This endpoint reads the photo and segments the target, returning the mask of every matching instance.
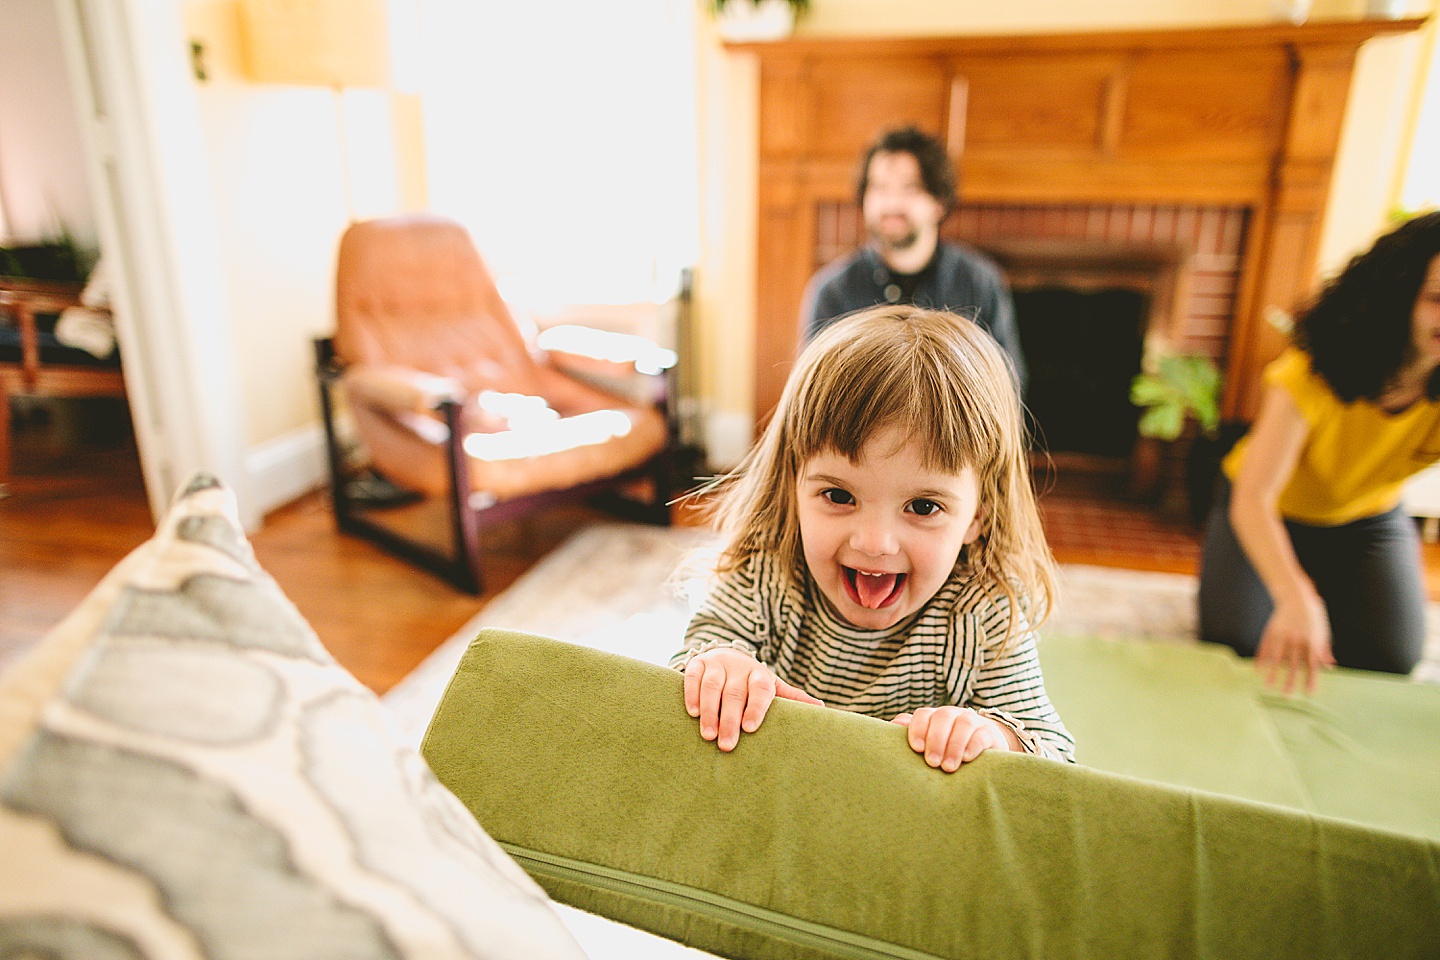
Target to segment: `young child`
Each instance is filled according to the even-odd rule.
[[[733,750],[741,733],[757,730],[775,696],[859,712],[907,725],[909,744],[930,766],[952,772],[987,749],[1020,751],[1073,762],[1073,740],[1045,694],[1033,631],[1053,596],[1053,562],[1042,533],[1031,485],[1021,411],[1008,361],[992,338],[977,325],[953,314],[885,304],[863,311],[824,330],[804,349],[764,435],[739,468],[721,484],[717,514],[725,541],[710,594],[687,628],[685,648],[669,662],[684,673],[685,707],[722,751]]]

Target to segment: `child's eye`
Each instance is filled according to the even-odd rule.
[[[849,505],[854,503],[854,497],[849,492],[839,488],[829,488],[823,491],[821,495],[831,503],[838,505]]]
[[[943,509],[940,504],[932,500],[921,498],[909,502],[908,509],[912,512],[923,517],[927,517],[939,512]]]

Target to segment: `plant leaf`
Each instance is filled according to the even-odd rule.
[[[1168,386],[1152,375],[1146,374],[1137,375],[1132,381],[1130,396],[1131,402],[1138,406],[1151,406],[1169,401],[1171,397],[1171,392]]]
[[[1152,406],[1143,414],[1136,428],[1144,436],[1167,440],[1174,440],[1179,436],[1184,424],[1184,409],[1176,405]]]

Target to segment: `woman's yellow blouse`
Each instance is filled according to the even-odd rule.
[[[1440,401],[1421,400],[1402,412],[1392,415],[1368,400],[1343,403],[1311,367],[1309,355],[1293,346],[1265,368],[1263,382],[1286,390],[1309,425],[1309,433],[1292,476],[1279,501],[1279,511],[1284,517],[1315,525],[1337,525],[1388,511],[1401,502],[1404,480],[1440,459]],[[1233,480],[1237,475],[1250,439],[1247,435],[1223,461],[1224,472]]]

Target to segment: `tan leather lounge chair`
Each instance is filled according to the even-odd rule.
[[[478,531],[484,522],[515,515],[564,496],[587,495],[648,479],[646,501],[622,501],[638,519],[668,523],[668,426],[662,402],[627,401],[566,372],[597,367],[613,373],[621,362],[530,349],[467,232],[459,223],[431,215],[356,222],[343,235],[338,255],[336,334],[316,341],[337,521],[342,530],[365,536],[475,593],[481,586]],[[401,533],[358,505],[348,491],[349,469],[335,428],[336,384],[343,388],[357,433],[374,471],[405,490],[448,502],[451,548],[446,552]]]

